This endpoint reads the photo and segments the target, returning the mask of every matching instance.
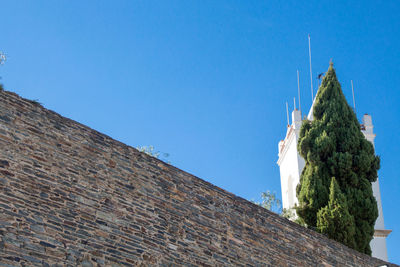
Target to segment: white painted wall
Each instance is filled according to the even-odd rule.
[[[372,256],[383,260],[388,261],[387,250],[386,241],[386,237],[375,237],[371,240],[370,244],[372,252]]]
[[[387,253],[386,236],[374,236],[374,237],[370,244],[372,251],[372,256],[386,261],[388,260]],[[377,202],[378,210],[378,217],[375,223],[374,230],[385,230],[384,223],[384,219],[381,198],[379,182],[379,177],[377,181],[372,183],[373,194]],[[374,134],[373,130],[372,117],[366,113],[362,118],[363,124],[361,125],[365,128],[361,131],[369,142],[370,141],[375,149],[374,140],[377,134]]]
[[[297,145],[300,129],[302,123],[301,116],[301,112],[298,110],[294,110],[292,113],[292,124],[288,127],[287,134],[286,138],[279,143],[279,157],[278,164],[280,167],[281,187],[282,193],[282,207],[286,209],[289,208],[294,207],[298,202],[296,194],[296,187],[299,182],[301,172],[305,165],[304,159],[298,154],[297,149]]]

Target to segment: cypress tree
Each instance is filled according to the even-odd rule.
[[[342,236],[339,241],[352,248],[370,255],[371,251],[369,244],[373,236],[375,220],[378,216],[377,204],[372,192],[371,182],[376,182],[380,161],[379,157],[375,156],[373,145],[366,140],[360,129],[360,125],[353,110],[348,104],[342,91],[334,70],[332,62],[318,91],[313,108],[313,121],[303,121],[298,146],[298,150],[306,163],[300,178],[300,182],[297,187],[297,195],[299,202],[297,209],[298,216],[307,226],[331,237]],[[332,228],[330,225],[335,222],[340,222],[340,226]],[[338,218],[338,212],[342,213],[342,218]],[[355,232],[351,229],[355,226]]]

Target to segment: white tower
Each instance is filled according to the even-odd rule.
[[[386,261],[388,260],[387,253],[386,241],[386,237],[390,234],[391,230],[385,230],[384,223],[384,219],[382,207],[380,190],[379,181],[379,177],[376,182],[372,183],[373,194],[377,202],[378,210],[378,217],[375,223],[375,228],[374,237],[370,244],[372,251],[372,256]],[[373,128],[372,119],[370,115],[366,114],[363,117],[361,127],[362,132],[367,140],[371,142],[375,149],[374,140],[377,135],[373,133]]]
[[[294,207],[298,202],[296,195],[296,187],[300,180],[300,176],[301,172],[305,165],[305,161],[299,154],[297,150],[297,144],[300,132],[302,122],[301,113],[299,110],[294,110],[292,113],[292,124],[288,126],[286,135],[286,139],[279,141],[279,158],[277,163],[280,167],[281,184],[282,198],[282,208],[287,209]]]
[[[292,113],[292,124],[288,126],[285,139],[279,142],[279,158],[277,162],[280,168],[281,185],[282,195],[282,206],[286,209],[294,207],[298,202],[296,194],[296,187],[299,182],[301,172],[305,165],[305,161],[299,154],[297,150],[297,144],[299,136],[301,124],[302,124],[301,111],[295,109]],[[379,184],[379,179],[372,184],[373,193],[377,202],[379,215],[375,223],[375,230],[374,237],[370,244],[372,251],[372,256],[387,261],[388,259],[387,255],[386,238],[392,230],[385,230]],[[374,145],[375,134],[373,132],[373,127],[371,115],[365,114],[363,117],[363,123],[361,126],[361,130],[365,137],[369,141]],[[308,115],[308,120],[313,120],[312,106]]]

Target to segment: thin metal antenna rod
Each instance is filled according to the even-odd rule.
[[[297,79],[298,91],[298,95],[299,107],[300,112],[301,110],[301,106],[300,97],[300,93],[299,78],[299,70],[297,70]]]
[[[313,86],[312,71],[312,65],[311,61],[312,63],[311,56],[311,49],[310,34],[308,34],[309,48],[309,56],[310,72],[310,77],[311,87],[312,101],[312,103],[314,99],[313,94]]]
[[[353,80],[351,80],[352,93],[353,99],[353,103],[354,111],[356,114],[356,111],[355,98],[354,93]]]
[[[289,125],[289,115],[288,106],[288,102],[286,102],[286,106],[287,116],[287,125],[289,128],[290,123]]]
[[[294,110],[296,110],[296,103],[295,96],[293,100],[294,102]]]

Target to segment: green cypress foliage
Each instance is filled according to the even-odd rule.
[[[377,204],[372,192],[371,182],[376,181],[380,162],[379,157],[375,156],[374,148],[370,142],[366,140],[360,129],[360,125],[353,110],[348,104],[342,91],[334,70],[332,62],[317,93],[313,109],[313,121],[304,121],[301,129],[298,145],[298,150],[306,162],[300,178],[300,182],[297,188],[297,195],[299,202],[297,213],[301,220],[309,227],[326,234],[331,237],[340,236],[337,240],[359,251],[371,255],[371,250],[369,244],[373,236],[375,220],[378,216]],[[333,227],[332,223],[340,223],[339,227]],[[353,234],[353,221],[355,226],[355,233]],[[343,213],[340,217],[338,212]]]
[[[355,226],[354,217],[350,215],[347,203],[345,196],[341,192],[338,184],[334,176],[331,180],[329,199],[328,205],[319,210],[317,214],[317,228],[321,233],[325,234],[330,238],[342,243],[350,247],[355,248]]]

